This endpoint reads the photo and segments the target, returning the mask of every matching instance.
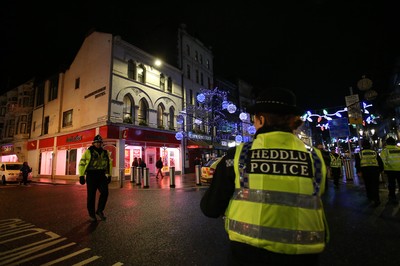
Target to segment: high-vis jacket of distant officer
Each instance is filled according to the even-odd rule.
[[[314,149],[314,158],[311,152],[307,150],[303,142],[291,133],[277,131],[258,135],[247,154],[245,168],[241,167],[241,153],[243,145],[237,146],[234,160],[235,176],[235,192],[225,213],[225,226],[231,241],[237,241],[278,253],[289,254],[306,254],[319,253],[324,250],[329,234],[321,199],[320,197],[325,188],[326,169],[322,154],[318,149]],[[320,175],[318,182],[316,180],[317,171]]]
[[[100,149],[100,153],[95,147],[91,146],[84,152],[80,161],[78,171],[79,169],[79,173],[80,177],[85,175],[87,171],[91,171],[104,170],[107,176],[111,176],[112,172],[112,163],[110,157],[110,155],[108,151],[104,149]]]
[[[333,168],[341,168],[342,166],[342,159],[339,154],[334,154],[330,153],[329,156],[330,154],[330,167]]]
[[[376,151],[369,149],[365,149],[360,152],[360,166],[363,167],[374,167],[374,166],[378,167],[379,165]]]
[[[387,171],[400,171],[400,148],[396,145],[388,145],[382,150],[380,155],[383,161],[384,165],[384,170]]]

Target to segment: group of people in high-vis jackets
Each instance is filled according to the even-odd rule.
[[[204,215],[213,218],[224,217],[225,228],[230,240],[230,254],[228,259],[229,265],[319,265],[319,256],[324,250],[329,240],[329,231],[321,198],[327,186],[327,169],[329,168],[335,187],[339,188],[343,162],[335,147],[324,154],[321,148],[308,147],[293,133],[303,122],[300,117],[305,112],[296,103],[296,97],[292,91],[282,88],[273,88],[261,92],[254,103],[247,111],[251,114],[252,122],[256,130],[253,141],[230,148],[218,164],[213,175],[213,180],[201,199],[200,207]],[[394,138],[387,138],[385,147],[380,154],[372,148],[367,139],[362,140],[361,151],[355,154],[355,167],[358,176],[363,179],[368,200],[375,206],[379,206],[381,202],[379,191],[380,175],[385,172],[388,179],[389,202],[397,205],[396,184],[400,187],[400,150]]]

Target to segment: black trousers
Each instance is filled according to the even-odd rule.
[[[396,181],[400,190],[400,171],[385,171],[386,174],[388,179],[388,188],[389,196],[388,194],[389,200],[395,200],[396,198]]]
[[[24,173],[22,176],[22,183],[25,185],[27,185],[28,179],[28,174],[25,175]]]
[[[162,176],[163,178],[162,169],[163,168],[157,168],[157,172],[156,177],[157,178],[160,173],[161,178]]]
[[[341,176],[341,172],[342,168],[340,167],[331,167],[331,176],[333,179],[334,184],[335,186],[339,186],[339,181]]]
[[[379,173],[374,173],[362,171],[362,176],[364,181],[366,192],[367,198],[370,200],[377,201],[375,202],[380,202],[379,187]]]
[[[104,211],[107,201],[109,192],[108,189],[108,183],[107,178],[104,173],[93,172],[95,173],[88,172],[86,176],[87,194],[87,209],[90,216],[95,216],[96,208],[95,210],[96,198],[97,189],[100,193],[97,207],[97,211],[101,212]]]

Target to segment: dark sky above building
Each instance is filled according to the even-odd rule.
[[[396,9],[383,1],[344,1],[340,4],[333,0],[258,1],[215,3],[198,1],[150,3],[118,1],[102,3],[98,2],[85,3],[72,1],[58,3],[56,7],[38,5],[36,0],[22,4],[18,1],[4,1],[0,10],[1,43],[0,88],[2,92],[9,90],[33,77],[50,75],[70,64],[90,29],[119,35],[125,40],[151,54],[163,57],[174,65],[170,51],[176,52],[176,31],[180,23],[185,23],[190,33],[212,48],[214,55],[214,73],[227,79],[240,78],[253,85],[259,90],[274,86],[288,87],[297,94],[299,104],[308,110],[345,105],[345,96],[350,94],[350,87],[357,93],[363,94],[357,88],[357,83],[364,74],[373,81],[373,87],[380,96],[386,94],[391,85],[391,78],[400,49],[398,24],[396,20]]]

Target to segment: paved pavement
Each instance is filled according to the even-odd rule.
[[[125,176],[125,181],[124,179],[122,183],[118,180],[114,180],[110,183],[109,188],[112,189],[122,188],[143,189],[152,189],[156,188],[161,189],[186,188],[201,187],[208,186],[208,184],[202,183],[196,177],[195,173],[182,174],[175,175],[173,179],[170,178],[170,176],[166,175],[162,178],[156,179],[154,174],[151,174],[146,182],[142,179],[139,185],[135,179],[132,183],[130,176]],[[66,178],[53,178],[33,177],[32,182],[35,183],[41,183],[57,185],[80,185],[78,176],[76,179]]]

